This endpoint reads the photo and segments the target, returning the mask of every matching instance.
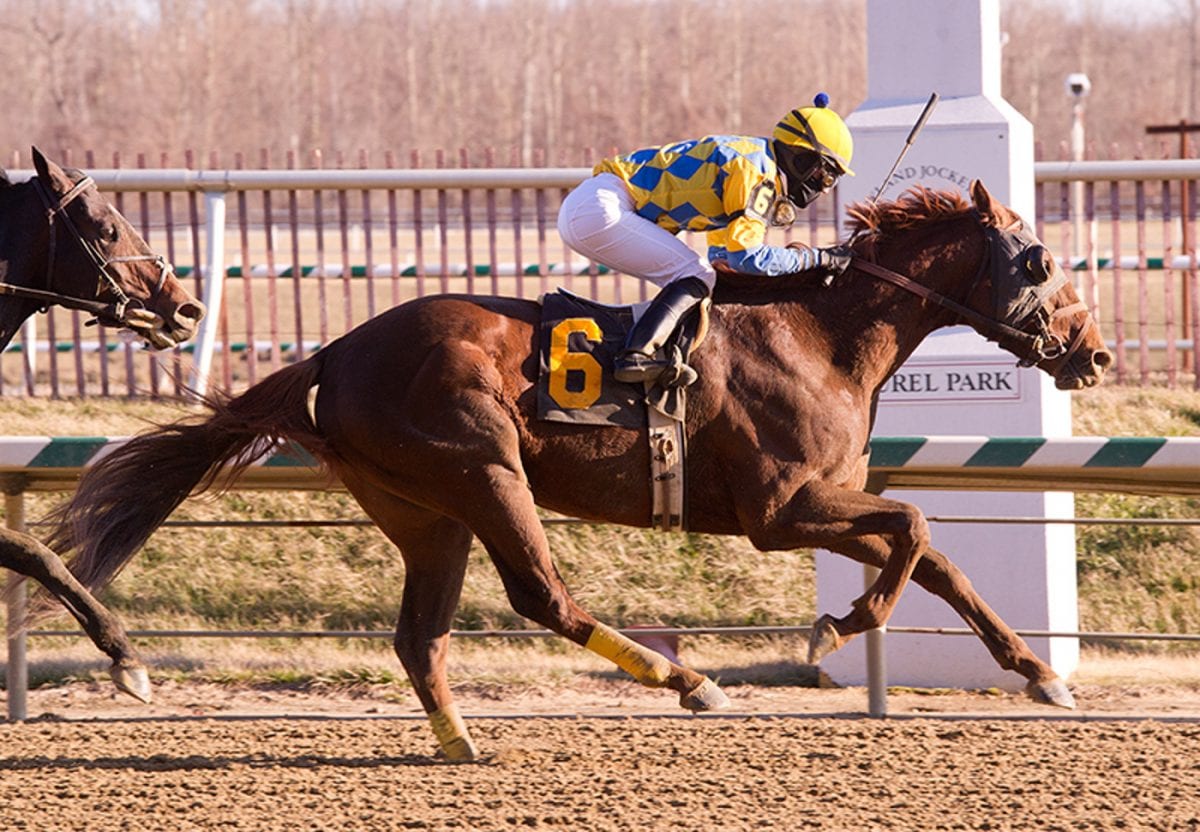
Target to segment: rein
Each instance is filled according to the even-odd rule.
[[[37,177],[32,180],[46,208],[50,232],[49,237],[45,289],[40,289],[0,282],[0,295],[14,296],[36,301],[44,311],[52,304],[93,314],[98,321],[122,327],[128,323],[127,311],[132,303],[142,304],[127,295],[109,269],[110,264],[143,261],[153,261],[159,266],[160,274],[153,293],[161,291],[171,267],[161,255],[150,254],[105,258],[96,247],[84,238],[66,211],[67,206],[96,183],[90,176],[85,176],[57,199]],[[61,221],[95,266],[102,283],[118,299],[112,303],[66,295],[53,290],[55,264],[57,249],[57,220]]]
[[[1034,311],[1039,331],[1035,333],[1027,332],[1004,321],[980,313],[897,272],[856,255],[851,262],[852,267],[878,278],[953,312],[999,342],[1016,346],[1022,356],[1018,366],[1031,366],[1040,361],[1055,359],[1065,355],[1068,361],[1080,347],[1084,338],[1095,322],[1089,317],[1087,323],[1075,337],[1069,347],[1057,336],[1050,331],[1050,327],[1059,317],[1087,311],[1082,301],[1056,309],[1047,314],[1043,308]],[[985,256],[972,286],[976,286],[987,269],[990,258]]]

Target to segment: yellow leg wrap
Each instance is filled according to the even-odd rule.
[[[661,687],[665,685],[670,673],[670,664],[664,656],[646,647],[635,642],[604,624],[597,624],[586,645],[587,649],[613,662],[644,685],[651,687]]]
[[[470,737],[465,724],[455,705],[453,703],[428,715],[432,728],[447,759],[454,761],[471,761],[477,759],[477,751]]]

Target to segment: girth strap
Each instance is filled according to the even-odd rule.
[[[652,526],[663,531],[681,531],[684,527],[684,503],[685,483],[684,472],[685,438],[683,421],[670,418],[659,412],[655,407],[647,406],[649,452],[651,461],[650,480],[652,496]]]

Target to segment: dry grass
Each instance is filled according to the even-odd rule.
[[[1080,617],[1084,629],[1117,631],[1200,632],[1200,539],[1196,527],[1112,526],[1081,527],[1078,537]],[[1074,399],[1076,434],[1174,436],[1195,435],[1200,424],[1200,405],[1194,392],[1107,387]],[[1200,516],[1200,501],[1195,498],[1149,498],[1115,494],[1080,494],[1075,506],[1078,516],[1156,518],[1184,518]],[[1170,648],[1143,644],[1138,652],[1161,652]]]
[[[1103,685],[1145,685],[1150,684],[1200,686],[1200,655],[1194,653],[1176,656],[1133,654],[1096,648],[1082,650],[1080,668],[1072,678],[1077,683]]]

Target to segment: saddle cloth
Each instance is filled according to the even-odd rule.
[[[684,419],[684,397],[680,388],[618,382],[612,375],[612,361],[623,348],[627,332],[649,303],[628,306],[603,304],[561,289],[542,296],[542,318],[539,333],[539,380],[537,389],[538,417],[548,421],[633,427],[647,425],[646,404],[650,404],[668,418],[680,421]],[[675,354],[681,361],[698,342],[702,316],[694,311],[686,316],[664,349]]]

